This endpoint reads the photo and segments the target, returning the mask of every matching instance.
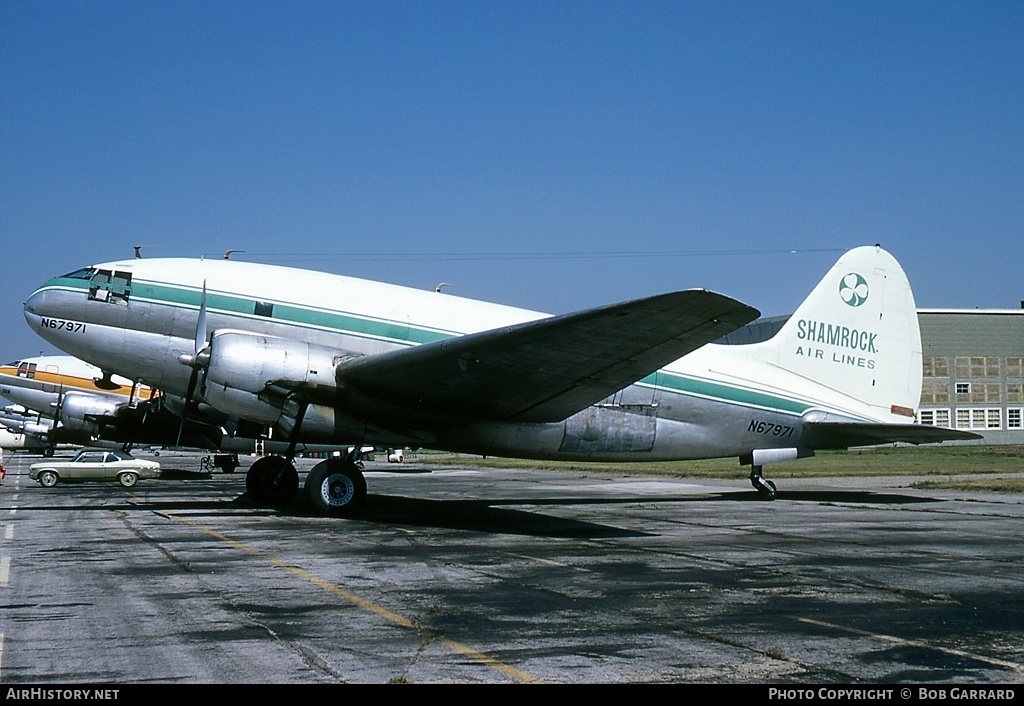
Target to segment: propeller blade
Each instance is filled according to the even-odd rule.
[[[58,428],[60,424],[60,417],[65,394],[63,388],[63,383],[61,383],[58,389],[57,403],[55,409],[53,422],[48,440],[48,444],[51,455],[56,446],[56,437]]]
[[[188,385],[184,406],[182,410],[181,419],[175,446],[179,448],[185,424],[188,406],[192,399],[198,379],[199,369],[199,365],[193,365]]]
[[[204,279],[201,301],[197,323],[195,338],[195,353],[197,353],[205,347],[207,335],[207,323],[206,325],[207,313],[206,301],[207,297],[206,286],[206,282]]]
[[[175,446],[179,447],[180,445],[189,405],[191,404],[195,391],[201,366],[199,353],[207,346],[207,300],[206,281],[204,279],[200,306],[197,321],[194,344],[194,355],[190,363],[191,371]]]

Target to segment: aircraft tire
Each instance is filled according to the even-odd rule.
[[[259,505],[280,506],[290,503],[294,498],[298,490],[298,475],[294,466],[281,456],[268,456],[255,461],[246,475],[246,488],[251,499]]]
[[[776,484],[770,480],[765,480],[763,486],[758,487],[758,494],[762,500],[770,501],[775,499],[776,491]]]
[[[358,510],[365,500],[367,489],[365,478],[356,464],[346,459],[332,458],[317,464],[310,472],[306,479],[305,490],[308,498],[315,511],[322,516],[339,517],[350,516]]]

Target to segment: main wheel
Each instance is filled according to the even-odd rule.
[[[134,472],[129,471],[119,474],[118,479],[121,486],[128,488],[135,486],[138,480],[138,475]]]
[[[317,464],[310,472],[305,483],[305,491],[312,506],[320,514],[326,516],[347,516],[356,512],[365,500],[367,489],[365,478],[355,463],[345,459],[333,458]]]
[[[298,490],[298,475],[294,466],[281,456],[269,456],[257,460],[250,468],[246,477],[246,486],[248,493],[254,502],[261,504],[277,506],[285,505],[291,502]]]
[[[50,488],[56,485],[58,481],[58,475],[53,471],[43,471],[38,478],[39,483],[44,487]]]

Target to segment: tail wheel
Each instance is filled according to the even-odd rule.
[[[756,489],[760,498],[767,501],[774,500],[776,495],[776,484],[770,480],[764,480],[764,484]]]
[[[776,485],[773,481],[765,479],[762,474],[762,466],[756,465],[752,465],[749,477],[752,485],[762,500],[770,501],[775,499],[776,493]]]
[[[294,466],[284,458],[279,456],[269,456],[257,460],[250,468],[246,477],[246,484],[247,492],[255,503],[267,505],[285,505],[291,502],[298,490],[298,475]]]
[[[365,500],[367,489],[365,478],[357,465],[348,459],[332,458],[316,465],[310,472],[307,478],[305,488],[309,500],[314,509],[323,516],[349,516],[358,510]]]

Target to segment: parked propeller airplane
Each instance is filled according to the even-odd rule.
[[[85,444],[100,438],[101,434],[114,441],[139,427],[145,413],[137,406],[152,399],[152,390],[145,385],[135,385],[132,381],[105,373],[99,368],[69,356],[39,356],[16,361],[0,366],[0,395],[15,404],[0,412],[0,424],[14,432],[23,434],[39,442],[39,447],[50,455],[56,443]]]
[[[747,345],[717,345],[713,341],[757,318],[758,311],[738,301],[706,290],[687,290],[556,316],[349,277],[229,260],[137,259],[94,265],[50,280],[33,293],[24,306],[27,323],[47,341],[106,370],[251,421],[272,425],[294,444],[283,456],[258,459],[248,471],[247,486],[253,499],[270,504],[289,502],[298,490],[298,475],[291,461],[297,441],[425,447],[498,456],[605,461],[648,461],[736,456],[751,467],[750,481],[764,499],[775,497],[775,483],[762,477],[763,464],[813,455],[813,451],[900,441],[914,443],[976,438],[974,434],[913,423],[921,389],[921,341],[913,295],[901,266],[877,245],[844,254],[780,331],[768,341]],[[318,512],[343,516],[358,508],[366,494],[366,481],[352,458],[331,458],[312,468],[304,489]]]
[[[43,448],[43,446],[38,440],[19,432],[4,427],[0,429],[0,451],[7,450],[30,450],[35,451]]]
[[[264,425],[247,425],[205,406],[193,405],[184,421],[185,410],[184,399],[164,394],[147,386],[104,371],[98,367],[69,355],[52,355],[26,358],[0,366],[0,395],[15,404],[0,411],[0,425],[16,434],[22,434],[46,455],[51,455],[56,445],[102,445],[107,442],[128,447],[136,444],[194,448],[222,452],[217,458],[219,466],[231,473],[237,465],[237,454],[257,451],[286,451],[289,443],[266,438]],[[302,451],[328,452],[336,447],[303,445]]]

